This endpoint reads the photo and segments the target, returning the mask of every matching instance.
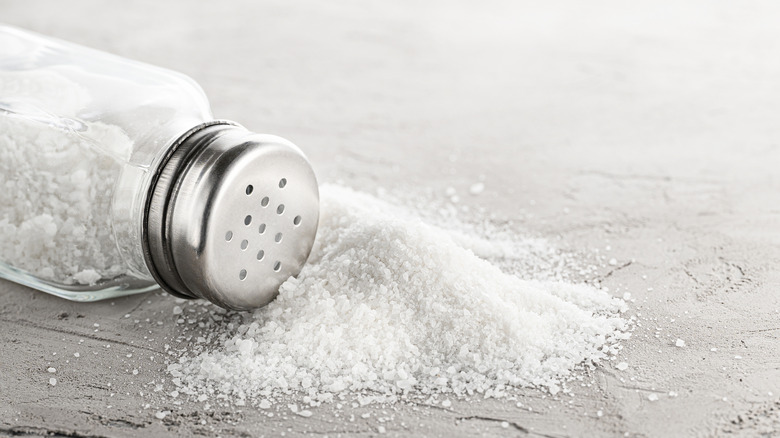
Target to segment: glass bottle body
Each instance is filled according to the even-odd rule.
[[[142,218],[153,170],[176,139],[192,128],[213,120],[206,96],[195,82],[181,74],[13,28],[0,26],[0,277],[73,300],[88,301],[147,291],[157,287],[145,263],[142,245]]]

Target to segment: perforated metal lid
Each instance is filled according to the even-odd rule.
[[[309,162],[296,146],[280,137],[252,133],[230,122],[214,122],[194,129],[180,138],[160,165],[148,199],[145,220],[145,250],[148,267],[162,288],[177,296],[205,298],[225,308],[245,310],[264,306],[277,295],[279,286],[292,275],[297,275],[308,257],[315,239],[319,216],[319,196],[316,178]]]

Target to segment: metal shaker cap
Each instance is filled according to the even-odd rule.
[[[313,245],[319,220],[319,197],[317,181],[310,163],[296,146],[280,137],[252,133],[232,122],[216,121],[195,128],[180,138],[159,165],[153,179],[147,201],[144,222],[144,248],[147,265],[161,287],[176,296],[188,298],[204,298],[224,308],[246,310],[264,306],[276,297],[280,285],[291,276],[297,275],[306,261]]]

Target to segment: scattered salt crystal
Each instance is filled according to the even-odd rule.
[[[175,315],[180,315],[182,312],[183,311],[181,307],[179,306],[174,306],[172,313]]]
[[[76,352],[72,355],[77,358],[80,357],[80,353]]]
[[[736,355],[735,354],[734,359],[738,360],[742,359],[742,356],[738,355]]]
[[[714,347],[709,350],[712,352],[717,352],[718,350],[718,349]]]
[[[447,400],[442,401],[441,405],[445,408],[449,408],[452,404],[450,400],[447,399]]]
[[[596,413],[597,417],[601,417],[603,416],[603,412],[602,410],[598,410]]]
[[[382,434],[386,433],[386,429],[385,427],[380,425],[380,426],[377,427],[377,432],[381,434]]]
[[[681,348],[685,347],[686,345],[685,341],[681,339],[678,338],[675,343],[675,346]]]
[[[610,266],[616,266],[618,262],[616,258],[611,258],[608,263],[609,263]]]
[[[163,419],[168,415],[170,414],[170,411],[159,411],[155,413],[155,417],[158,419],[162,420]]]
[[[308,410],[302,410],[296,414],[302,417],[310,417],[313,415],[312,411]]]
[[[469,193],[473,195],[477,195],[483,192],[485,188],[485,184],[481,182],[477,182],[477,183],[472,184],[469,189]]]
[[[51,386],[55,386],[57,383],[57,379],[55,378],[51,378],[49,379],[49,383]]]
[[[505,421],[501,422],[501,427],[503,428],[507,428],[509,427],[509,423]]]
[[[657,401],[659,398],[657,394],[653,393],[652,393],[648,395],[648,400],[651,401]]]
[[[56,373],[56,368],[52,367],[47,368],[47,370],[49,373]]]
[[[616,369],[623,371],[627,369],[629,365],[625,362],[621,362],[616,365]]]

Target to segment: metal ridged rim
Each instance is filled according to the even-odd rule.
[[[142,224],[142,245],[145,262],[152,276],[161,288],[172,295],[185,299],[200,298],[188,289],[179,277],[174,265],[167,234],[165,230],[170,221],[168,219],[172,210],[171,204],[175,197],[176,188],[191,158],[197,155],[200,150],[207,146],[211,142],[191,142],[192,137],[215,126],[215,134],[225,129],[242,126],[234,122],[225,120],[214,120],[194,127],[176,139],[168,149],[154,171],[145,200]],[[154,220],[160,224],[151,231],[149,225],[150,219]],[[151,239],[159,243],[159,251],[153,251]],[[169,275],[160,274],[159,267],[165,267]],[[161,252],[156,259],[154,253]]]

